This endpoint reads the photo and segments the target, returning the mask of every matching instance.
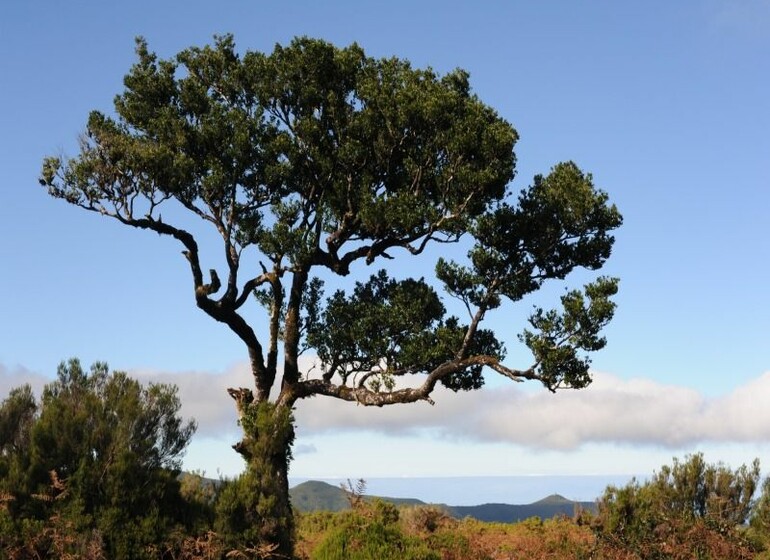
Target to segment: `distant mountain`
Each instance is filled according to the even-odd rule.
[[[319,511],[341,511],[350,508],[348,495],[341,487],[318,481],[307,481],[290,489],[292,505],[302,512]],[[427,505],[418,499],[401,498],[388,498],[382,497],[383,500],[397,505]],[[366,495],[365,499],[376,499],[380,497]]]
[[[492,503],[473,506],[449,506],[449,510],[452,515],[459,518],[470,517],[483,521],[512,523],[536,516],[542,519],[547,519],[564,515],[571,516],[581,510],[596,511],[596,504],[592,502],[576,502],[555,494],[532,503],[523,505],[499,504]]]
[[[576,510],[584,509],[595,511],[596,505],[592,502],[576,502],[555,494],[531,504],[522,505],[500,504],[493,503],[474,506],[449,506],[442,504],[435,504],[446,509],[447,513],[457,518],[471,517],[482,521],[503,522],[516,522],[535,516],[545,519],[563,515],[572,516]],[[350,507],[346,492],[339,487],[321,481],[307,481],[290,489],[292,504],[299,510],[304,512],[317,511],[342,511]],[[378,497],[385,501],[399,505],[428,505],[421,500],[404,498]],[[367,496],[367,499],[379,498],[374,496]]]
[[[324,482],[316,481],[307,481],[296,486],[290,489],[290,494],[292,505],[299,510],[304,512],[317,511],[341,511],[351,507],[344,491],[340,488]]]

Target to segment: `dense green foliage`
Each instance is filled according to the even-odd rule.
[[[0,489],[4,505],[0,513],[0,538],[5,552],[17,550],[32,557],[54,555],[57,546],[65,546],[58,553],[85,554],[85,548],[97,546],[111,559],[154,558],[150,551],[189,520],[178,482],[181,455],[195,429],[194,422],[185,423],[179,416],[180,404],[174,387],[156,384],[145,387],[121,372],[110,373],[105,364],[95,364],[89,372],[84,371],[76,359],[59,366],[56,380],[46,386],[38,404],[28,386],[13,390],[0,407]],[[63,545],[52,538],[58,527],[59,533],[80,535],[74,541]]]
[[[748,558],[754,555],[746,538],[745,525],[752,513],[753,499],[760,477],[759,463],[756,459],[751,467],[743,466],[733,470],[721,464],[707,464],[701,454],[695,454],[681,462],[675,459],[672,466],[665,465],[645,483],[634,481],[621,488],[609,487],[600,502],[600,511],[596,525],[599,537],[618,547],[632,551],[640,557],[654,559],[675,557],[684,550],[698,558]]]
[[[217,513],[216,530],[225,537],[226,546],[235,549],[257,549],[261,546],[275,546],[282,551],[290,548],[294,538],[294,527],[293,514],[288,498],[288,480],[280,474],[287,470],[294,433],[292,417],[289,410],[283,408],[282,413],[276,413],[272,403],[264,402],[249,408],[241,419],[245,432],[252,435],[244,440],[249,449],[244,451],[250,459],[244,473],[235,480],[225,484],[221,490],[216,508]],[[280,470],[275,469],[276,464],[281,466]]]
[[[399,512],[394,505],[381,501],[376,501],[369,504],[360,501],[351,513],[341,514],[334,526],[310,557],[315,560],[440,560],[440,556],[428,548],[423,542],[412,536],[407,536],[398,526]]]
[[[299,38],[268,53],[236,51],[232,36],[223,36],[207,47],[186,49],[171,59],[159,59],[142,39],[137,42],[138,61],[124,78],[125,90],[116,97],[114,113],[91,112],[77,157],[45,159],[40,180],[54,197],[130,226],[173,238],[181,244],[190,269],[196,306],[228,328],[246,345],[255,389],[230,389],[242,419],[272,414],[266,424],[280,426],[274,438],[251,421],[242,421],[243,439],[235,447],[247,462],[247,477],[270,473],[270,482],[244,482],[232,507],[258,520],[260,547],[276,545],[275,557],[291,555],[291,512],[286,481],[293,431],[282,424],[299,400],[320,395],[371,407],[429,400],[437,385],[469,391],[483,386],[485,371],[518,380],[537,380],[550,390],[589,385],[589,354],[606,345],[600,331],[613,317],[618,280],[602,277],[562,296],[560,310],[536,309],[518,338],[533,354],[523,367],[505,365],[505,343],[481,325],[489,311],[520,301],[549,281],[562,281],[576,269],[599,270],[609,257],[622,216],[589,175],[572,162],[559,163],[519,192],[514,191],[516,130],[472,92],[468,74],[460,69],[442,76],[395,58],[372,59],[356,44],[341,49],[321,40]],[[365,269],[395,258],[425,255],[428,245],[457,242],[465,235],[469,251],[458,260],[438,259],[434,279],[392,278],[382,270],[325,297],[324,281],[366,277]],[[222,241],[221,269],[210,268],[206,279],[199,228],[212,228]],[[301,352],[314,351],[322,360],[316,371],[300,371]],[[462,302],[463,318],[449,313],[437,288]],[[244,310],[255,302],[265,307],[265,321],[251,325]],[[404,376],[419,376],[417,382],[399,383]],[[193,226],[181,213],[200,219]]]

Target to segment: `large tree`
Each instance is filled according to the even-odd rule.
[[[137,43],[138,61],[124,78],[125,91],[116,97],[114,115],[91,112],[77,158],[46,158],[40,180],[51,195],[129,226],[174,238],[181,243],[193,280],[193,295],[198,308],[230,329],[246,346],[255,387],[228,389],[238,408],[244,438],[234,446],[247,462],[247,482],[240,492],[253,497],[233,506],[233,517],[256,529],[252,539],[277,545],[276,554],[291,554],[291,516],[286,475],[294,433],[291,411],[300,400],[319,394],[369,407],[427,401],[439,383],[453,390],[479,389],[485,369],[515,380],[537,380],[549,389],[585,387],[590,381],[587,353],[605,346],[600,331],[613,315],[617,280],[603,277],[562,297],[560,310],[535,309],[519,339],[532,351],[532,361],[519,369],[504,363],[505,349],[494,333],[479,327],[487,313],[507,303],[516,303],[551,279],[563,279],[576,268],[598,270],[609,256],[621,216],[602,191],[572,162],[558,164],[518,193],[512,192],[517,134],[513,127],[471,92],[467,73],[459,70],[441,76],[396,58],[373,59],[355,44],[342,49],[320,40],[300,38],[269,53],[238,53],[229,35],[206,47],[185,49],[172,59],[158,59],[141,39]],[[465,237],[469,249],[462,263],[438,258],[434,280],[393,278],[381,269],[366,279],[362,271],[397,258],[419,257],[433,244],[455,243]],[[221,237],[225,267],[206,273],[197,239],[208,226]],[[351,277],[362,281],[324,298],[323,279]],[[463,303],[463,319],[448,314],[438,288]],[[248,323],[243,310],[252,302],[265,306],[265,322]],[[298,357],[306,350],[317,354],[321,367],[303,372]],[[200,219],[200,230],[182,225],[180,209]],[[417,376],[419,383],[398,383],[405,376]]]

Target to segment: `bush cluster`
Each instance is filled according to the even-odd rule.
[[[707,464],[702,454],[694,454],[681,462],[675,458],[671,466],[665,465],[644,484],[635,480],[623,487],[608,487],[599,503],[599,512],[593,524],[598,540],[605,550],[613,552],[619,558],[666,559],[753,559],[767,546],[761,535],[766,533],[761,529],[762,520],[766,515],[764,506],[770,499],[767,482],[759,500],[753,501],[761,477],[758,459],[749,467],[745,465],[733,470],[722,464]]]
[[[195,422],[182,420],[176,387],[162,384],[143,385],[121,372],[110,372],[106,364],[97,363],[87,372],[75,358],[59,366],[56,380],[45,386],[38,401],[28,385],[13,389],[0,405],[0,557],[11,560],[40,559],[116,560],[225,558],[227,535],[214,533],[217,509],[222,503],[220,487],[198,474],[181,474],[181,456],[196,428]]]

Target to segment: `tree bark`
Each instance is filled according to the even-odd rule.
[[[250,556],[272,560],[284,560],[293,558],[294,532],[295,527],[289,494],[288,472],[294,438],[294,420],[289,408],[266,402],[247,402],[236,398],[240,415],[240,421],[244,434],[243,439],[233,447],[243,456],[247,463],[246,471],[236,482],[235,494],[231,498],[234,503],[228,509],[228,530],[238,536],[238,550]],[[231,394],[244,394],[240,391],[231,390]]]

